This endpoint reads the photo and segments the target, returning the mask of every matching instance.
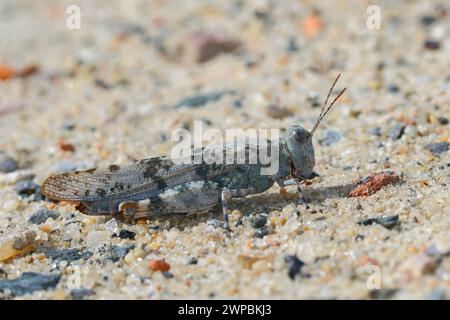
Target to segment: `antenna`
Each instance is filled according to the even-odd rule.
[[[313,136],[315,131],[320,123],[331,109],[340,97],[346,90],[347,88],[342,89],[340,92],[334,99],[328,107],[326,107],[330,96],[337,82],[341,75],[342,74],[339,74],[334,81],[329,91],[324,104],[318,117],[315,124],[310,132],[311,136]]]

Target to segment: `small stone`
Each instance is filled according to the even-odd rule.
[[[388,229],[392,229],[397,223],[399,219],[399,215],[394,215],[390,216],[385,216],[374,218],[370,218],[359,221],[358,224],[361,225],[366,226],[374,224],[374,223],[379,224]]]
[[[338,142],[341,140],[342,136],[338,131],[327,129],[329,130],[325,130],[325,132],[323,138],[318,142],[322,145],[329,146]]]
[[[48,275],[40,274],[32,272],[25,272],[20,275],[22,276],[12,280],[7,279],[3,280],[0,280],[0,291],[10,290],[14,296],[21,296],[25,294],[29,294],[36,291],[52,289],[56,287],[62,275]]]
[[[438,50],[440,47],[440,42],[432,40],[426,40],[424,44],[424,47],[429,50]]]
[[[369,132],[371,135],[378,136],[378,137],[382,135],[381,128],[379,127],[373,127],[375,128],[371,128],[369,131]]]
[[[120,239],[134,239],[134,238],[136,234],[136,233],[133,232],[128,230],[122,229],[119,234],[120,235],[118,235]]]
[[[104,229],[114,235],[117,235],[119,232],[119,227],[117,222],[115,218],[113,218],[104,224]]]
[[[421,24],[426,27],[431,25],[436,21],[436,17],[434,16],[429,15],[425,15],[420,18],[420,20]]]
[[[260,239],[265,238],[263,237],[269,234],[269,233],[267,229],[268,228],[262,227],[264,228],[257,229],[254,234],[255,237],[258,238],[262,238]]]
[[[156,271],[166,272],[170,270],[170,264],[168,264],[165,260],[161,260],[155,259],[149,262],[149,268],[153,271],[155,272]]]
[[[187,260],[187,264],[190,265],[196,265],[198,263],[198,259],[195,257],[191,257]]]
[[[299,47],[296,39],[294,38],[290,38],[286,49],[288,53],[289,52],[297,52],[299,49]]]
[[[397,140],[401,138],[405,130],[406,126],[405,126],[401,124],[397,123],[391,128],[389,136],[391,140]]]
[[[183,64],[188,65],[195,63],[203,63],[214,58],[220,54],[226,53],[230,53],[237,49],[241,45],[240,41],[236,40],[225,34],[220,32],[195,31],[187,34],[180,45],[177,47]]]
[[[148,228],[149,235],[150,234],[154,234],[158,232],[159,231],[159,227],[158,226],[154,224],[150,224]]]
[[[31,215],[27,222],[30,224],[39,224],[37,225],[44,223],[50,218],[54,219],[54,220],[58,218],[60,214],[54,211],[49,210],[45,208],[40,208],[35,212]]]
[[[293,115],[293,112],[287,108],[285,108],[275,105],[270,105],[267,109],[267,115],[272,118],[275,119],[282,119]]]
[[[184,107],[195,108],[203,106],[210,102],[219,100],[220,99],[225,95],[229,94],[233,94],[236,92],[232,91],[219,91],[215,92],[212,92],[207,94],[203,94],[185,98],[178,102],[175,106],[175,108],[180,108]]]
[[[447,125],[449,122],[450,121],[446,118],[441,116],[439,117],[438,118],[438,122],[442,125]]]
[[[436,143],[432,143],[425,146],[425,149],[436,155],[438,155],[442,153],[447,152],[449,148],[449,143],[445,142],[438,142]]]
[[[56,262],[63,261],[71,262],[79,260],[88,260],[92,255],[92,253],[88,251],[83,251],[77,248],[68,248],[70,249],[62,248],[42,248],[39,252],[43,253],[46,257]]]
[[[391,86],[390,84],[387,88],[387,90],[391,93],[397,93],[399,91],[399,87],[397,85],[393,84]]]
[[[261,215],[254,216],[251,221],[251,224],[253,228],[257,229],[262,228],[266,225],[267,221],[267,218],[263,215],[259,214]]]
[[[16,160],[4,152],[0,152],[0,172],[7,173],[13,172],[13,171],[17,170],[18,166]]]
[[[285,263],[288,270],[288,275],[292,280],[298,275],[302,275],[302,271],[301,270],[305,263],[299,259],[298,259],[296,255],[288,255],[284,257],[284,259]]]
[[[134,248],[134,245],[126,245],[124,246],[112,246],[109,248],[107,258],[114,262],[117,262],[122,259],[127,255],[130,250]]]
[[[222,226],[222,224],[219,220],[215,219],[211,219],[207,221],[207,225],[210,225],[214,227],[215,228],[220,228],[218,227]]]
[[[40,194],[40,186],[37,184],[29,180],[25,180],[23,181],[19,181],[14,187],[14,191],[18,193],[22,198],[25,198],[31,195],[35,194],[35,196],[42,197]]]
[[[171,272],[167,271],[165,272],[163,272],[163,276],[168,279],[173,278],[174,276]]]
[[[82,288],[80,289],[74,289],[70,291],[70,296],[75,300],[80,300],[84,299],[84,298],[95,294],[94,290]]]

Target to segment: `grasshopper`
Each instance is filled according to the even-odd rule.
[[[300,196],[299,201],[309,207],[302,194],[300,183],[304,180],[314,176],[315,157],[312,137],[320,123],[346,89],[342,90],[327,107],[327,103],[340,74],[331,86],[320,113],[311,131],[309,131],[298,125],[293,125],[276,141],[268,141],[268,143],[277,143],[279,148],[279,169],[274,175],[261,175],[260,170],[264,165],[258,161],[254,164],[194,164],[176,163],[168,157],[156,157],[140,160],[127,166],[111,165],[106,167],[51,175],[44,180],[41,187],[42,192],[48,199],[77,202],[77,210],[90,215],[120,215],[127,219],[149,218],[172,213],[188,213],[208,210],[221,204],[225,229],[230,230],[228,215],[228,201],[233,198],[244,197],[248,195],[262,193],[271,187],[275,182],[281,187],[294,183]],[[251,148],[259,148],[248,143],[235,151],[238,157],[243,152],[247,155]],[[195,156],[195,152],[202,152],[203,150],[193,150]]]

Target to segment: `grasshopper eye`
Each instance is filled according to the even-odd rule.
[[[296,141],[300,143],[304,142],[306,140],[307,136],[305,133],[305,131],[298,129],[293,131],[293,136]]]

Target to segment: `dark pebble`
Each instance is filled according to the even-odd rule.
[[[40,224],[45,223],[45,221],[49,218],[56,219],[58,218],[60,214],[54,211],[49,210],[45,208],[41,208],[34,212],[28,220],[29,225],[30,224]]]
[[[426,27],[431,25],[432,24],[436,21],[436,17],[428,15],[425,15],[421,17],[420,21],[422,25]]]
[[[70,291],[70,296],[75,300],[80,300],[84,299],[84,298],[95,294],[94,290],[82,288],[80,289],[74,289]]]
[[[213,92],[208,94],[198,95],[191,97],[183,99],[176,104],[174,108],[189,107],[194,108],[203,106],[212,101],[220,100],[219,99],[223,96],[227,94],[233,94],[236,92],[232,91],[220,91],[218,92]]]
[[[329,146],[338,142],[341,140],[342,136],[338,131],[332,130],[326,130],[324,134],[324,137],[318,142],[322,145]]]
[[[255,231],[254,236],[257,238],[261,238],[261,240],[264,236],[268,235],[269,232],[268,232],[267,228],[260,228]]]
[[[427,150],[434,154],[438,155],[442,153],[447,152],[449,148],[449,143],[445,142],[436,142],[438,143],[434,143],[426,145],[425,148]]]
[[[399,289],[374,289],[369,292],[369,297],[372,299],[378,299],[382,300],[391,298],[398,290]]]
[[[128,230],[122,229],[119,234],[120,235],[118,235],[120,239],[134,239],[134,238],[136,234],[136,233],[133,232]]]
[[[355,238],[355,240],[354,238],[355,242],[363,241],[365,238],[363,235],[358,234]]]
[[[450,122],[449,121],[447,118],[443,117],[438,117],[438,122],[442,125],[446,125]]]
[[[401,138],[404,133],[406,126],[398,123],[397,123],[391,128],[389,136],[391,140],[397,140]]]
[[[369,131],[370,134],[375,136],[379,136],[378,137],[382,135],[381,128],[379,127],[374,127],[376,128],[371,128]]]
[[[167,271],[165,272],[163,272],[163,276],[168,279],[173,278],[174,276],[171,272]]]
[[[14,185],[14,191],[18,193],[22,198],[25,198],[31,195],[35,194],[40,198],[42,198],[42,195],[40,195],[40,186],[37,184],[29,180],[22,180],[24,181],[20,181]]]
[[[19,296],[32,293],[36,291],[51,289],[56,287],[62,275],[48,275],[40,274],[32,272],[25,272],[20,275],[22,276],[12,280],[6,279],[0,281],[0,291],[10,290],[14,296]]]
[[[0,152],[0,172],[7,173],[17,170],[18,166],[16,160],[7,154],[3,152]]]
[[[321,105],[319,101],[319,97],[314,93],[310,93],[307,98],[307,100],[313,108],[320,107]]]
[[[237,108],[238,109],[242,108],[242,101],[240,100],[235,100],[233,103],[233,107]]]
[[[198,259],[195,257],[190,257],[187,262],[188,265],[196,265],[198,263]]]
[[[387,88],[390,93],[397,93],[399,90],[398,86],[394,85],[389,85]]]
[[[297,52],[299,49],[299,47],[296,39],[294,38],[290,38],[287,47],[287,52]]]
[[[383,216],[375,218],[369,218],[358,222],[359,225],[368,226],[374,224],[374,223],[379,224],[388,229],[392,228],[397,224],[399,217],[398,215],[393,215],[391,216]]]
[[[256,229],[262,228],[266,225],[267,221],[267,218],[263,215],[257,215],[252,218],[251,223],[252,227]]]
[[[298,275],[303,275],[301,268],[305,265],[305,263],[299,259],[298,259],[296,255],[288,255],[284,257],[284,259],[285,263],[288,270],[288,275],[292,280]]]
[[[56,262],[63,261],[71,262],[83,259],[84,260],[88,260],[92,255],[92,253],[88,251],[83,251],[77,248],[67,248],[69,249],[63,248],[43,248],[38,251],[43,253],[46,257]]]
[[[134,245],[128,245],[124,246],[112,246],[109,248],[107,258],[114,262],[116,262],[124,258],[129,251],[134,248]]]
[[[438,41],[428,40],[426,42],[425,40],[424,46],[426,49],[433,50],[438,50],[440,47],[440,43]]]

